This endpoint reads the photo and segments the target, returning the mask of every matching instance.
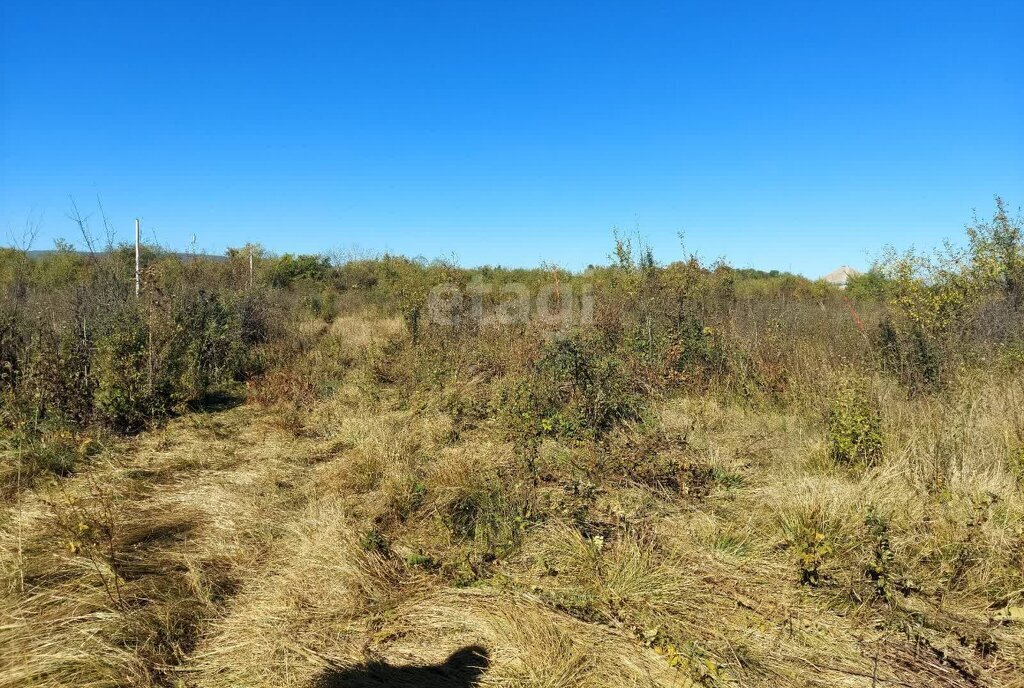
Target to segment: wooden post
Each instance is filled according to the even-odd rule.
[[[135,223],[135,289],[136,297],[139,297],[141,290],[141,253],[140,220],[136,218]]]

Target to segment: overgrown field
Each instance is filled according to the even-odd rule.
[[[1024,247],[1020,224],[998,205],[993,219],[973,222],[964,250],[888,256],[845,291],[790,275],[739,270],[693,258],[661,265],[636,242],[618,239],[609,265],[583,271],[477,269],[391,257],[345,260],[256,254],[251,279],[247,246],[216,262],[147,252],[142,294],[135,298],[131,256],[125,249],[83,256],[66,250],[33,260],[14,250],[0,253],[0,452],[0,567],[0,686],[340,687],[345,686],[1024,686]]]

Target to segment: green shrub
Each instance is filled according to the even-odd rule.
[[[645,407],[640,386],[624,360],[614,353],[602,352],[602,343],[595,338],[575,335],[567,338],[554,340],[544,347],[539,358],[526,375],[515,380],[501,392],[499,403],[507,425],[520,437],[535,438],[544,435],[579,439],[600,437],[623,422],[640,419]]]
[[[25,363],[23,384],[32,397],[32,405],[38,418],[60,419],[72,424],[82,425],[90,421],[92,416],[94,381],[89,372],[92,354],[90,343],[78,333],[68,328],[57,331],[40,326],[31,346],[32,355]]]
[[[3,459],[0,463],[0,495],[6,498],[14,495],[17,487],[26,488],[47,477],[66,477],[75,473],[81,463],[99,451],[102,445],[93,436],[73,434],[59,421],[51,422],[47,421],[35,426],[25,425],[18,431],[0,434],[0,455]]]
[[[255,319],[250,301],[238,301],[250,310],[244,313],[214,293],[184,287],[162,303],[145,302],[125,304],[104,335],[97,341],[91,375],[95,388],[94,399],[98,419],[115,430],[131,432],[142,428],[148,420],[201,402],[211,394],[225,390],[254,368],[248,340],[264,337],[262,333],[245,332],[242,318]]]
[[[143,322],[137,317],[126,317],[118,328],[98,342],[93,372],[96,381],[95,404],[98,415],[105,424],[119,431],[134,431],[140,429],[150,417],[163,410],[155,408],[155,398],[151,375],[147,375],[149,357],[147,355],[147,332]]]
[[[324,287],[317,289],[310,289],[304,296],[303,302],[305,307],[315,318],[329,322],[335,318],[339,314],[338,301],[338,292],[329,287]]]
[[[19,370],[19,361],[24,344],[22,338],[24,331],[13,308],[8,304],[0,301],[0,390],[7,393],[13,392],[17,385]]]
[[[889,294],[890,286],[888,278],[879,269],[872,269],[862,274],[848,276],[845,292],[849,297],[859,301],[868,300],[879,300],[887,298]]]
[[[209,292],[200,291],[193,293],[187,292],[176,300],[166,329],[158,333],[154,346],[162,367],[156,374],[163,379],[163,387],[169,394],[169,402],[174,406],[183,406],[201,401],[206,395],[234,381],[245,367],[245,348],[239,320],[219,298]]]
[[[373,552],[384,555],[390,554],[391,546],[389,541],[386,535],[376,528],[372,528],[362,533],[360,540],[360,545],[364,551]]]
[[[298,281],[317,281],[325,279],[328,275],[330,270],[330,262],[327,257],[316,255],[293,255],[287,253],[274,261],[269,267],[269,279],[272,286],[277,287],[287,287]]]
[[[63,433],[46,437],[28,447],[23,456],[30,474],[48,474],[61,477],[73,474],[77,465],[84,454],[76,445],[73,437]]]
[[[828,449],[830,458],[837,464],[851,466],[864,466],[876,464],[882,457],[882,435],[880,414],[866,394],[855,386],[846,386],[833,402],[828,414],[827,426]]]

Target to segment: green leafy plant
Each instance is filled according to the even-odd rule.
[[[827,541],[825,536],[821,531],[806,532],[803,537],[796,543],[798,555],[799,579],[801,584],[815,587],[827,580],[827,576],[822,572],[822,568],[828,557],[832,555],[834,551],[831,545]]]
[[[890,536],[891,523],[886,516],[873,507],[869,507],[864,523],[867,530],[871,549],[870,557],[865,567],[865,576],[872,586],[876,597],[887,602],[892,602],[896,593],[907,594],[916,588],[903,572],[892,546]]]
[[[843,388],[832,404],[827,416],[827,436],[829,457],[837,464],[849,466],[867,466],[876,464],[881,460],[883,451],[881,417],[875,405],[865,392],[853,385]]]
[[[548,436],[582,439],[602,436],[623,422],[640,419],[645,406],[636,380],[625,362],[613,353],[603,352],[599,341],[578,335],[550,342],[542,351],[540,357],[527,374],[504,389],[498,403],[508,426],[518,435],[529,438]]]

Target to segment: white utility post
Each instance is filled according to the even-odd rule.
[[[136,218],[135,223],[135,289],[136,297],[139,297],[141,290],[141,257],[140,220]]]
[[[252,288],[254,283],[253,262],[253,248],[250,244],[249,251],[249,287]]]

